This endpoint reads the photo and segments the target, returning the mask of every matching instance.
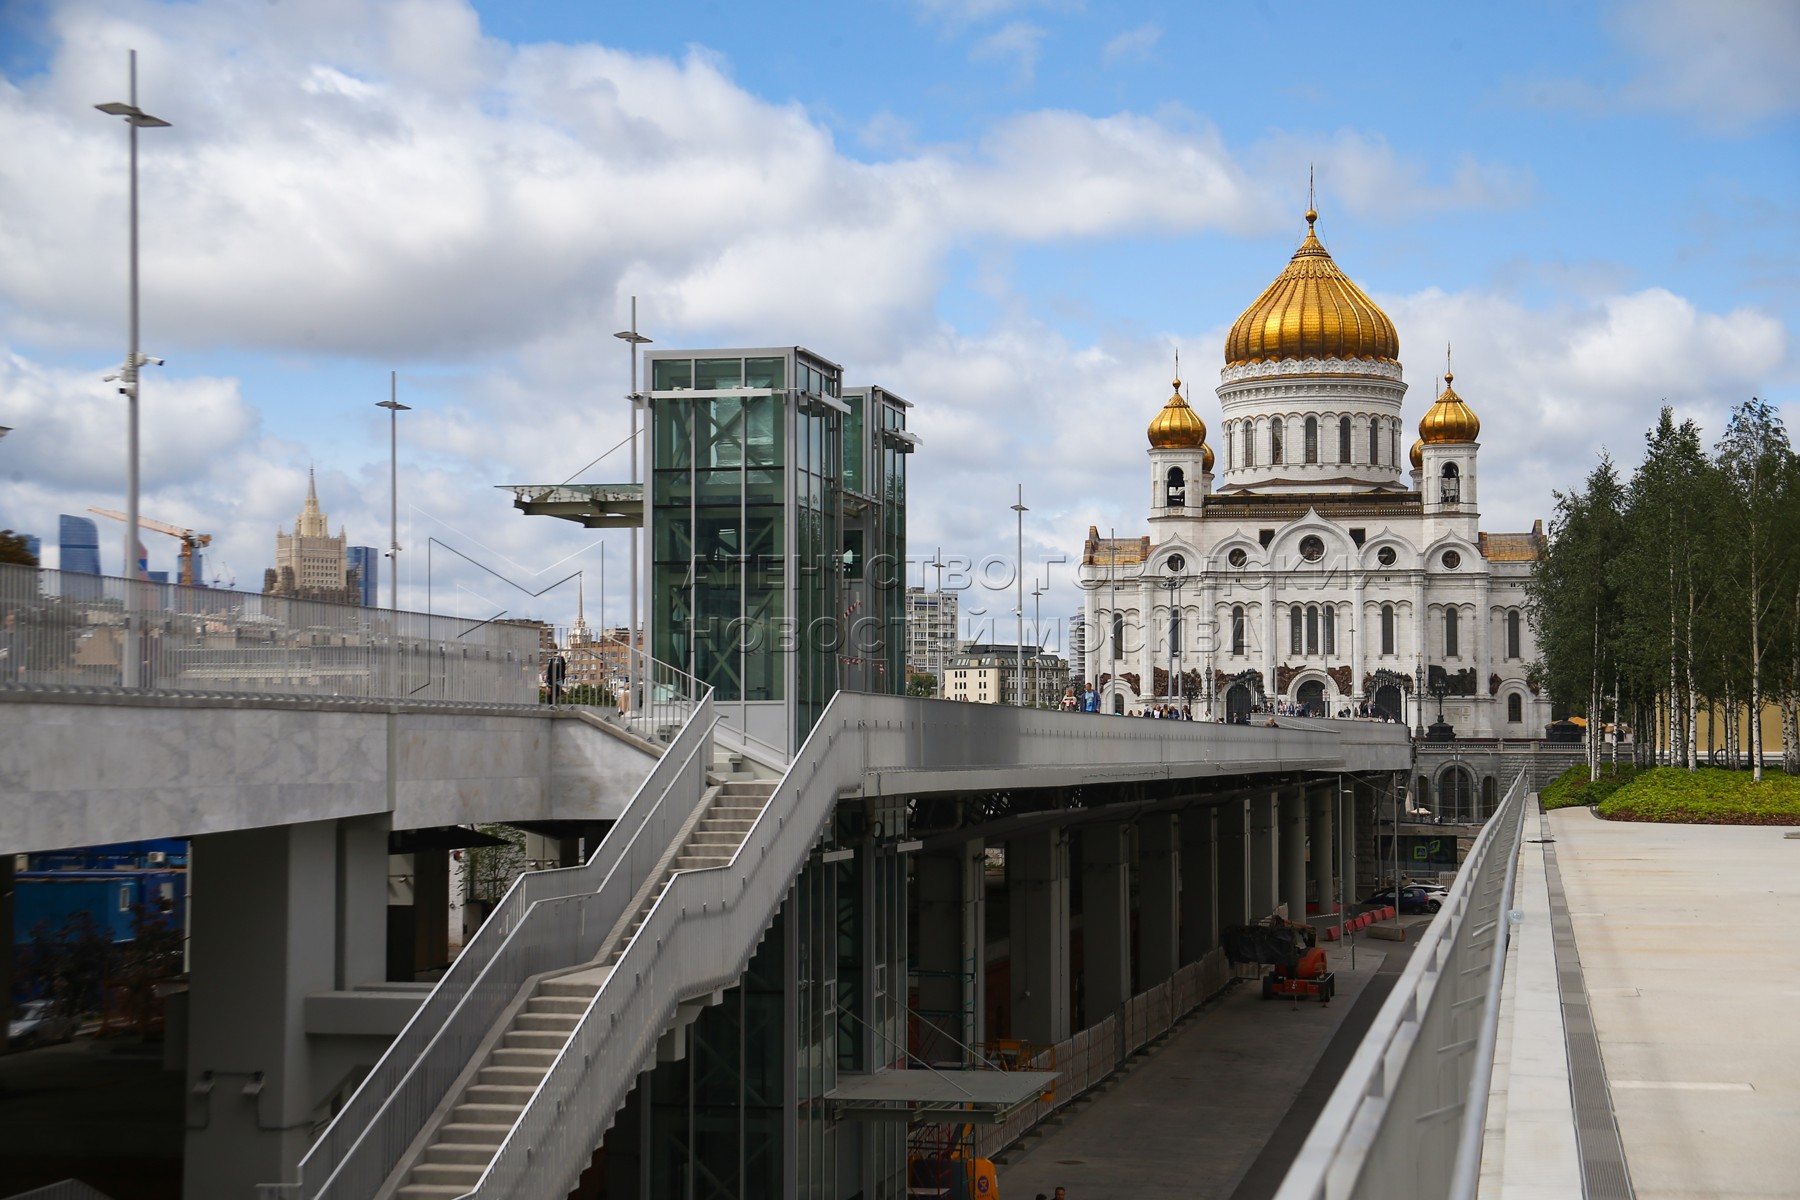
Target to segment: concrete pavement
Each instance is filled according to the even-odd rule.
[[[1800,1196],[1800,920],[1800,840],[1784,839],[1784,828],[1604,822],[1583,808],[1549,814],[1575,936],[1634,1191],[1639,1200]]]
[[[1384,961],[1384,951],[1365,944],[1357,949],[1357,970],[1350,970],[1348,950],[1330,947],[1331,965],[1338,974],[1338,991],[1333,1003],[1264,1001],[1253,981],[1244,983],[1207,1008],[1152,1053],[1132,1060],[1115,1085],[1038,1140],[999,1172],[1002,1195],[1024,1199],[1065,1186],[1070,1200],[1125,1196],[1230,1197],[1309,1080],[1324,1050]]]

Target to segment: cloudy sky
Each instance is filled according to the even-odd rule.
[[[316,466],[322,504],[357,544],[386,542],[388,371],[401,388],[401,604],[424,606],[430,537],[492,570],[431,550],[434,608],[572,620],[574,584],[528,596],[579,569],[595,621],[604,559],[609,621],[623,612],[624,537],[517,515],[493,484],[566,480],[624,436],[628,297],[659,347],[803,344],[915,402],[911,540],[917,557],[1011,555],[1014,486],[1027,490],[1026,560],[1051,579],[1045,618],[1077,607],[1068,567],[1088,526],[1141,533],[1148,493],[1142,429],[1164,400],[1176,349],[1209,426],[1224,333],[1299,242],[1309,165],[1316,167],[1322,239],[1398,324],[1416,420],[1453,341],[1458,389],[1483,418],[1483,527],[1524,530],[1605,446],[1629,464],[1664,400],[1717,433],[1727,406],[1758,393],[1799,420],[1795,335],[1800,319],[1800,5],[1776,0],[1662,0],[1631,4],[1117,4],[1094,0],[869,0],[865,3],[578,5],[541,0],[0,1],[0,426],[0,524],[54,539],[57,513],[123,505],[122,401],[101,378],[124,356],[126,131],[91,106],[124,97],[127,47],[139,50],[139,104],[174,125],[142,134],[143,347],[169,364],[146,370],[143,513],[215,534],[208,571],[254,589]],[[120,570],[120,526],[102,520],[103,566]],[[173,541],[149,535],[153,567],[173,567]],[[624,478],[618,453],[579,478]]]

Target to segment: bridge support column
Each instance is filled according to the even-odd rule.
[[[986,907],[984,872],[985,846],[981,838],[972,838],[952,853],[923,855],[918,861],[919,915],[919,1000],[921,1017],[970,1048],[984,1040]],[[966,1060],[966,1052],[941,1035],[924,1035],[925,1057],[934,1061]]]
[[[1319,912],[1328,914],[1337,911],[1338,897],[1335,867],[1335,845],[1333,829],[1333,799],[1327,791],[1315,790],[1309,794],[1310,863],[1314,894],[1317,898]]]
[[[1147,990],[1173,977],[1180,964],[1180,880],[1181,876],[1180,819],[1173,813],[1155,813],[1142,818],[1138,824],[1139,966],[1140,988]]]
[[[1339,815],[1343,826],[1338,830],[1339,869],[1348,903],[1354,905],[1366,892],[1362,889],[1358,871],[1356,839],[1356,806],[1360,798],[1358,788],[1353,779],[1346,777],[1341,790]]]
[[[1306,872],[1307,833],[1306,818],[1306,796],[1303,789],[1296,789],[1283,796],[1280,803],[1281,825],[1280,835],[1281,875],[1281,899],[1286,903],[1289,920],[1302,922],[1306,920],[1307,877]]]
[[[1179,827],[1181,846],[1179,860],[1180,882],[1180,964],[1185,965],[1196,962],[1217,945],[1220,920],[1220,892],[1218,807],[1207,805],[1190,808],[1181,815]]]
[[[1250,863],[1250,800],[1239,797],[1217,808],[1218,921],[1221,929],[1247,924],[1251,918]]]
[[[1120,1009],[1132,993],[1130,935],[1130,826],[1122,822],[1084,825],[1081,832],[1083,879],[1083,939],[1084,1025],[1091,1025]]]
[[[1249,801],[1250,811],[1249,849],[1250,857],[1250,920],[1258,920],[1271,913],[1279,902],[1279,835],[1278,822],[1279,792],[1270,792],[1264,795],[1253,796]]]
[[[333,989],[340,964],[336,916],[339,851],[336,822],[326,821],[203,836],[192,841],[191,1000],[188,1043],[184,1195],[192,1200],[252,1195],[256,1184],[292,1179],[298,1159],[310,1141],[323,1089],[333,1081],[311,1079],[303,1011],[305,995]]]
[[[1009,916],[1011,1029],[1013,1036],[1048,1046],[1070,1036],[1069,869],[1067,838],[1061,831],[1051,830],[1013,839],[1007,842],[1007,866]]]

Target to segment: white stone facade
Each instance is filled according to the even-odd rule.
[[[1477,442],[1426,445],[1409,487],[1397,463],[1412,441],[1399,416],[1404,387],[1397,364],[1308,361],[1229,367],[1218,391],[1224,414],[1222,441],[1237,439],[1233,452],[1216,454],[1223,483],[1216,492],[1199,446],[1149,450],[1151,497],[1148,538],[1103,539],[1090,529],[1082,565],[1085,676],[1101,685],[1103,711],[1133,712],[1178,698],[1211,720],[1253,705],[1306,703],[1335,716],[1374,704],[1416,726],[1435,721],[1439,703],[1418,684],[1440,673],[1452,683],[1442,711],[1461,737],[1542,737],[1551,703],[1526,680],[1537,650],[1526,613],[1526,588],[1543,533],[1489,535],[1479,532]],[[1279,462],[1269,432],[1278,417],[1284,425]]]

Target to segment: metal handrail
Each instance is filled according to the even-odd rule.
[[[557,920],[593,920],[603,937],[611,921],[579,908],[567,914],[544,905],[567,896],[603,898],[621,911],[654,866],[658,854],[647,854],[642,844],[662,836],[658,852],[701,796],[709,763],[713,712],[709,687],[684,709],[687,721],[588,862],[577,866],[524,873],[519,877],[299,1165],[299,1194],[307,1198],[344,1197],[359,1200],[372,1196],[441,1101],[500,1012],[529,976],[583,959],[556,959],[557,940],[539,926]],[[699,686],[683,673],[667,667],[665,678]]]
[[[1468,1122],[1475,1122],[1474,1165],[1478,1173],[1483,1122],[1509,924],[1508,918],[1529,788],[1522,770],[1474,843],[1439,913],[1427,930],[1295,1158],[1275,1200],[1323,1200],[1366,1195],[1473,1196],[1455,1189],[1458,1180],[1471,1179],[1466,1162]],[[1462,1136],[1451,1136],[1443,1126],[1453,1118]],[[1490,1059],[1487,1071],[1476,1060],[1483,1053]]]
[[[539,634],[535,626],[272,595],[0,564],[0,689],[31,685],[117,687],[125,681],[127,659],[134,660],[142,690],[217,693],[260,693],[341,698],[532,703],[538,698]]]
[[[656,1044],[681,1002],[735,984],[824,827],[840,791],[861,777],[870,763],[872,722],[864,716],[871,697],[840,693],[830,703],[731,861],[722,867],[678,872],[652,907],[469,1197],[514,1196],[529,1175],[534,1192],[562,1195],[573,1189],[599,1140],[655,1054]]]

